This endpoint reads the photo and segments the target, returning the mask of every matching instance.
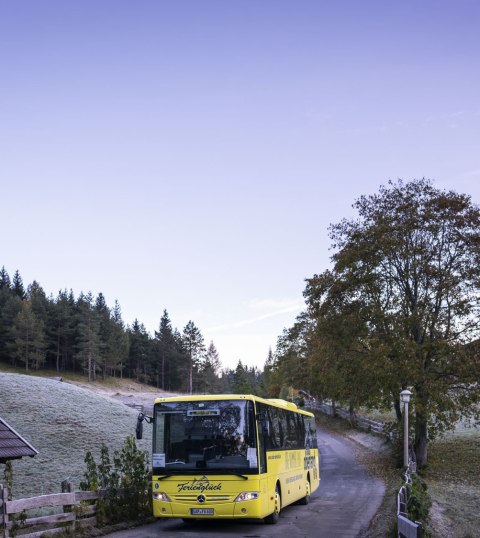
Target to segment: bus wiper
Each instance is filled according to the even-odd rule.
[[[243,475],[245,474],[236,473],[235,471],[232,473],[230,473],[235,475],[236,476],[240,476],[238,477],[245,479],[243,480],[248,480],[248,476]]]

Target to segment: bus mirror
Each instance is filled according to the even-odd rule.
[[[141,412],[140,412],[137,418],[136,433],[136,439],[138,439],[139,440],[143,438],[143,421],[145,421],[150,424],[154,423],[154,418],[145,414]]]

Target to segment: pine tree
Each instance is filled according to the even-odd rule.
[[[251,392],[250,387],[248,372],[248,367],[239,360],[235,369],[233,377],[232,389],[234,393],[239,394],[246,394]]]
[[[109,349],[110,357],[109,362],[113,375],[118,371],[122,379],[123,376],[123,371],[128,359],[129,349],[129,339],[125,329],[120,306],[116,299],[111,315],[111,327],[109,345]]]
[[[6,348],[9,337],[9,333],[10,325],[5,318],[5,306],[12,295],[10,278],[4,266],[1,268],[0,273],[0,360],[6,359]]]
[[[99,336],[98,363],[102,373],[103,380],[106,380],[107,370],[110,366],[111,360],[111,355],[109,347],[111,342],[110,337],[112,329],[110,314],[110,310],[107,305],[103,294],[99,293],[95,302],[95,310],[97,314],[99,326]]]
[[[3,265],[0,271],[0,290],[5,290],[3,289],[10,290],[11,288],[11,283],[9,275],[4,266]]]
[[[198,386],[198,375],[205,357],[205,348],[203,336],[200,331],[195,325],[193,321],[189,321],[185,327],[183,333],[183,342],[184,348],[189,359],[188,372],[188,391],[191,395],[193,392],[194,384]]]
[[[273,353],[270,346],[266,360],[263,371],[262,380],[263,395],[273,398],[278,398],[281,386],[281,384],[277,370]]]
[[[17,270],[13,276],[12,287],[13,292],[22,300],[26,298],[26,293],[24,287],[22,278],[20,275],[19,271]]]
[[[166,376],[168,390],[181,391],[185,391],[187,386],[185,382],[189,372],[190,358],[184,346],[183,336],[176,327],[173,332],[174,342],[175,342],[173,355],[169,366],[170,366],[167,377]]]
[[[51,337],[51,351],[54,364],[53,365],[57,372],[63,371],[69,369],[74,370],[75,333],[76,319],[76,310],[75,299],[72,291],[63,290],[59,292],[56,300],[51,302],[51,310],[49,328],[49,333]]]
[[[219,375],[221,368],[221,364],[218,352],[212,340],[211,341],[206,353],[201,374],[203,381],[203,388],[205,393],[209,394],[213,394],[217,392],[219,388]]]
[[[22,301],[11,289],[5,288],[0,290],[0,360],[6,362],[10,362],[14,367],[15,363],[15,358],[10,353],[11,346],[13,343],[13,338],[11,330],[15,319],[21,308]]]
[[[165,390],[166,384],[166,379],[170,378],[171,371],[173,366],[172,362],[176,354],[175,340],[170,319],[167,310],[164,310],[159,326],[159,332],[155,331],[156,351],[157,358],[154,364],[154,369],[156,381],[156,386]]]
[[[99,332],[99,322],[98,315],[93,306],[93,298],[90,292],[86,297],[82,292],[77,301],[77,325],[76,352],[75,357],[88,377],[89,382],[96,380],[97,364],[99,356],[100,339]]]
[[[27,301],[23,301],[20,310],[17,315],[11,328],[12,338],[13,342],[10,345],[10,349],[11,355],[21,363],[25,365],[26,372],[32,367],[37,370],[42,366],[45,360],[45,334],[43,321],[37,318],[32,309],[31,303]]]
[[[140,382],[148,382],[149,378],[149,368],[150,346],[149,337],[143,324],[142,324],[135,318],[133,325],[128,331],[130,344],[129,351],[129,356],[128,375]]]

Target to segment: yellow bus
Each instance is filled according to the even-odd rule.
[[[282,508],[293,503],[308,504],[311,495],[319,486],[319,457],[314,416],[292,403],[276,399],[264,399],[251,395],[205,395],[162,398],[155,399],[153,418],[140,413],[137,426],[137,437],[141,437],[143,419],[153,423],[152,480],[154,516],[158,518],[208,519],[245,518],[263,519],[267,523],[277,523]]]

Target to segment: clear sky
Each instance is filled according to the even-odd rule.
[[[360,195],[373,193],[390,179],[432,178],[436,186],[469,194],[480,204],[480,3],[476,0],[369,1],[277,0],[74,0],[0,0],[0,262],[11,275],[18,269],[27,285],[36,278],[48,295],[64,288],[104,295],[110,307],[118,298],[126,324],[138,318],[152,334],[166,308],[175,327],[181,330],[191,318],[200,329],[207,344],[213,339],[224,365],[234,367],[238,361],[261,367],[284,327],[291,326],[303,303],[304,279],[329,267],[328,225],[353,215],[351,205]]]

